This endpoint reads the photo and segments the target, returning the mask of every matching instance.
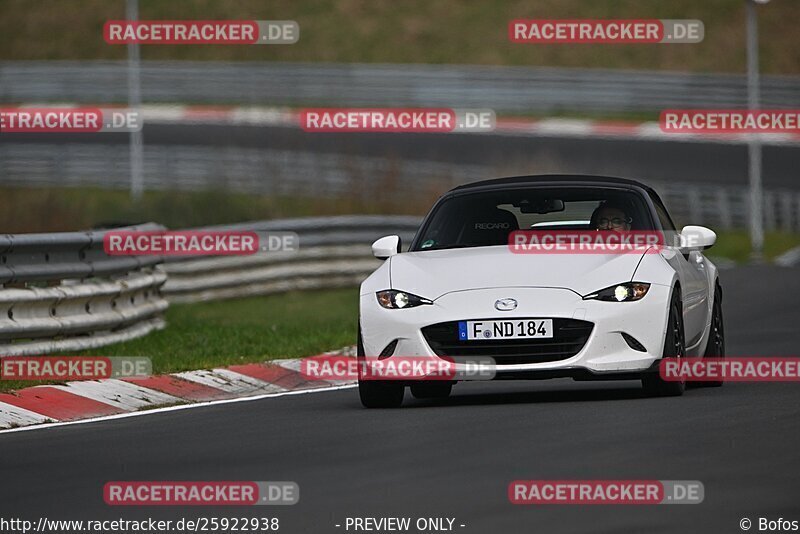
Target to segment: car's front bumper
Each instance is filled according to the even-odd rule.
[[[645,297],[639,301],[618,303],[583,299],[573,291],[559,288],[500,288],[468,290],[449,293],[435,300],[433,304],[398,310],[383,309],[378,303],[374,294],[367,293],[361,296],[361,328],[365,355],[376,356],[390,343],[397,339],[397,344],[392,357],[406,356],[439,358],[421,330],[425,327],[449,321],[481,319],[550,318],[586,321],[593,325],[587,340],[576,354],[553,361],[533,361],[529,363],[498,364],[492,367],[498,378],[525,377],[541,370],[541,375],[570,376],[631,373],[649,369],[662,355],[671,287],[653,284]],[[493,304],[502,298],[513,298],[518,301],[518,307],[512,311],[497,312]],[[621,334],[626,333],[640,343],[645,350],[634,350]]]

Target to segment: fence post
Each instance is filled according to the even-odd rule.
[[[717,204],[717,208],[719,212],[720,225],[724,230],[729,230],[733,227],[731,214],[730,203],[727,190],[723,187],[716,188]]]
[[[778,197],[775,191],[764,191],[762,206],[762,211],[764,219],[764,226],[767,231],[775,231],[777,227],[777,199]]]
[[[689,224],[702,224],[702,206],[700,200],[701,188],[693,185],[688,187],[687,188],[688,200],[690,219]]]

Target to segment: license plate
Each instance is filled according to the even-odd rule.
[[[497,320],[459,321],[459,340],[515,339],[553,338],[553,319],[518,319],[516,320]]]

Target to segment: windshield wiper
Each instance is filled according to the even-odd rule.
[[[472,248],[484,246],[498,246],[504,244],[500,244],[492,245],[468,244],[455,244],[443,246],[437,246],[424,248],[420,248],[418,251],[441,250],[455,249],[468,248]]]

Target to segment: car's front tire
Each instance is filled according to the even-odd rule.
[[[404,395],[404,386],[402,385],[389,382],[377,381],[365,381],[359,380],[359,394],[362,405],[367,408],[398,408],[402,403]]]
[[[363,380],[359,375],[358,383],[359,395],[362,405],[367,408],[396,408],[400,406],[403,400],[405,389],[403,385],[389,381]],[[357,357],[359,361],[364,361],[365,353],[360,327],[359,328],[357,346]]]
[[[452,382],[438,382],[429,381],[410,385],[411,394],[418,399],[443,399],[450,396],[452,389]]]
[[[673,292],[671,300],[662,358],[682,358],[686,357],[681,295],[677,287]],[[686,381],[669,381],[663,380],[658,372],[649,372],[642,377],[642,384],[645,391],[649,396],[679,396],[683,394],[685,389]]]
[[[714,299],[709,337],[705,353],[703,358],[711,358],[720,359],[725,357],[724,325],[722,307],[722,295],[721,288],[717,285],[715,289]],[[723,385],[724,381],[720,380],[718,381],[706,381],[697,383],[697,387],[719,387]]]

